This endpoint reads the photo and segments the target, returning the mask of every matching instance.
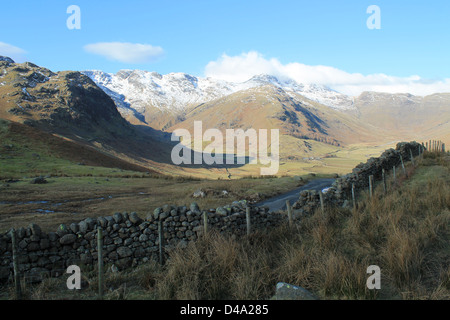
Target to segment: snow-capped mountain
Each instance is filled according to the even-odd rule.
[[[162,110],[181,111],[193,104],[198,104],[219,98],[234,92],[233,88],[229,83],[218,80],[197,78],[183,73],[172,73],[164,75],[154,72],[150,72],[138,70],[121,70],[116,74],[112,74],[99,71],[85,71],[84,74],[88,76],[100,87],[115,100],[119,107],[126,108],[131,108],[141,113],[144,113],[146,107],[150,105]]]
[[[288,93],[301,95],[311,100],[338,110],[353,109],[354,105],[353,98],[333,90],[325,86],[314,84],[300,84],[291,79],[285,80],[281,80],[274,76],[268,75],[257,75],[240,85],[246,85],[250,87],[255,87],[270,84],[282,89]]]
[[[312,84],[300,84],[292,80],[281,80],[271,75],[259,75],[241,83],[236,83],[210,78],[201,78],[182,73],[173,73],[162,75],[158,73],[139,70],[122,70],[115,74],[107,73],[100,71],[84,71],[83,73],[88,76],[113,99],[121,112],[126,114],[131,112],[143,114],[148,106],[162,110],[176,113],[185,110],[189,107],[221,98],[239,91],[267,85],[272,85],[281,89],[292,95],[299,94],[309,99],[336,109],[349,109],[353,107],[353,98],[332,90],[326,87]]]

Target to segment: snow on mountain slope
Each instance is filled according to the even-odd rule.
[[[353,108],[353,99],[323,86],[306,84],[299,84],[292,80],[282,81],[274,76],[266,75],[259,75],[241,83],[235,83],[209,78],[199,78],[183,73],[173,73],[162,75],[158,73],[139,70],[122,70],[115,74],[107,73],[100,71],[84,71],[83,73],[88,76],[114,100],[121,113],[136,112],[143,115],[147,106],[152,106],[161,110],[177,113],[185,110],[190,106],[196,105],[214,100],[242,90],[269,85],[273,85],[282,89],[291,94],[300,94],[309,99],[336,109],[346,109]]]
[[[300,84],[291,79],[283,81],[273,76],[267,75],[259,75],[252,78],[244,83],[250,84],[261,85],[271,84],[284,90],[289,93],[298,94],[303,96],[311,100],[338,110],[351,109],[355,108],[353,98],[335,91],[325,86],[313,84]]]
[[[140,113],[144,112],[146,106],[151,105],[159,109],[166,109],[176,111],[184,110],[188,106],[194,104],[198,104],[218,98],[233,93],[232,88],[225,82],[216,80],[196,78],[187,74],[179,73],[172,73],[165,75],[161,75],[155,72],[150,72],[138,70],[122,70],[115,74],[111,74],[100,71],[88,71],[82,72],[88,76],[110,95],[115,100],[121,100],[125,103],[119,107],[131,107]]]

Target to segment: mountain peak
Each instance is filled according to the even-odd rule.
[[[209,77],[203,78],[180,72],[174,72],[164,75],[154,72],[139,70],[122,70],[114,74],[87,71],[82,73],[87,75],[113,99],[122,115],[126,117],[131,114],[144,116],[149,109],[156,109],[163,113],[185,113],[189,108],[221,98],[240,91],[267,86],[272,86],[283,90],[293,97],[300,95],[308,99],[335,109],[347,109],[352,108],[353,104],[352,98],[332,90],[324,86],[316,85],[301,84],[292,79],[282,79],[270,74],[262,74],[256,75],[244,82],[230,82]]]
[[[278,78],[276,76],[268,74],[258,74],[260,75],[256,75],[249,79],[248,81],[257,81],[273,83],[278,83],[280,82]]]
[[[80,72],[72,71],[62,71],[55,73],[50,70],[28,62],[17,64],[12,64],[5,58],[6,63],[0,63],[1,85],[2,89],[8,93],[0,96],[0,112],[4,118],[20,122],[32,123],[36,126],[45,128],[51,126],[56,130],[64,132],[71,128],[79,132],[94,132],[99,122],[124,124],[125,122],[119,113],[112,99],[88,77]]]
[[[9,63],[14,63],[16,62],[12,59],[8,57],[4,56],[0,56],[0,61],[5,61]]]

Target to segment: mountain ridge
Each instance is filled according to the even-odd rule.
[[[114,101],[88,77],[79,72],[69,71],[53,72],[29,62],[21,63],[15,63],[3,58],[0,62],[0,118],[28,125],[49,133],[60,136],[84,145],[93,147],[100,151],[142,166],[153,165],[153,161],[170,162],[170,145],[166,143],[161,143],[159,138],[149,131],[145,132],[126,121],[120,114]]]
[[[148,125],[158,130],[169,131],[185,121],[192,111],[204,105],[210,106],[221,100],[226,103],[226,99],[239,92],[244,92],[252,89],[271,86],[282,91],[294,99],[300,100],[307,104],[315,105],[319,104],[328,107],[329,112],[337,111],[342,114],[349,115],[358,121],[367,125],[372,125],[377,135],[387,135],[385,142],[392,138],[389,131],[398,133],[397,137],[421,138],[423,133],[424,138],[439,138],[450,140],[450,135],[445,132],[448,127],[447,123],[449,117],[442,111],[450,109],[450,94],[441,93],[425,96],[417,96],[407,93],[400,93],[396,94],[372,91],[366,91],[355,97],[345,95],[327,87],[313,84],[300,84],[290,79],[282,80],[272,75],[263,74],[254,76],[244,82],[236,83],[210,78],[197,77],[184,73],[171,73],[164,75],[154,72],[139,70],[121,70],[115,74],[98,71],[82,71],[88,76],[112,97],[124,118],[133,123]],[[424,104],[431,101],[431,106],[427,111]],[[442,129],[435,133],[434,127]],[[267,94],[267,101],[273,99]],[[380,133],[376,128],[380,129],[386,133]],[[432,116],[437,112],[438,116]],[[431,113],[430,119],[426,119]],[[221,112],[219,107],[216,111]]]
[[[326,87],[300,84],[268,75],[258,75],[242,83],[235,84],[209,78],[199,78],[183,73],[174,73],[167,75],[139,70],[123,70],[114,75],[99,71],[95,73],[71,71],[53,72],[29,62],[18,64],[4,56],[0,61],[0,118],[23,123],[97,149],[108,154],[137,165],[175,174],[191,174],[200,167],[184,168],[174,166],[171,160],[171,150],[175,144],[171,139],[171,132],[180,128],[193,130],[194,121],[202,121],[204,130],[209,128],[228,129],[280,129],[280,160],[293,162],[285,168],[285,172],[299,165],[298,160],[305,166],[310,159],[322,159],[341,151],[348,152],[357,148],[384,145],[402,140],[426,141],[435,138],[450,143],[450,94],[436,94],[424,97],[402,94],[367,92],[351,99]],[[318,102],[318,96],[340,106],[334,107]],[[213,167],[201,167],[207,172]],[[336,160],[333,165],[339,168],[339,164]],[[318,164],[327,166],[328,161]],[[310,98],[306,97],[309,89]]]
[[[154,72],[139,70],[122,70],[114,74],[96,70],[81,72],[93,80],[113,98],[124,117],[129,118],[132,113],[137,113],[147,119],[145,122],[149,123],[146,111],[150,109],[155,109],[153,113],[161,112],[166,113],[182,113],[190,108],[240,91],[262,86],[271,85],[293,93],[301,93],[306,97],[314,101],[336,108],[352,108],[352,99],[324,86],[299,84],[292,80],[283,81],[271,75],[257,75],[244,82],[236,83],[210,78],[202,78],[183,73],[171,73],[164,75]]]

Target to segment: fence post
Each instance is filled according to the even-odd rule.
[[[251,227],[250,212],[250,208],[248,205],[246,208],[246,216],[247,232],[247,236],[249,236],[251,232]]]
[[[99,299],[103,299],[103,237],[102,228],[99,227],[97,231],[98,231],[97,236],[97,241],[98,261],[98,289]]]
[[[204,232],[205,237],[208,231],[208,222],[207,211],[203,211],[203,220]]]
[[[412,165],[415,166],[413,154],[412,149],[410,149],[410,153],[411,161]]]
[[[159,260],[161,265],[165,264],[164,263],[163,246],[164,237],[163,233],[162,222],[160,219],[158,222],[158,232],[159,250]]]
[[[355,212],[356,210],[356,205],[355,190],[355,185],[356,184],[352,183],[352,196],[353,208]]]
[[[396,167],[394,164],[393,169],[393,182],[395,186],[396,183]]]
[[[291,208],[289,200],[286,200],[286,204],[288,216],[289,226],[292,227],[293,223],[292,212],[292,208]]]
[[[405,176],[406,176],[406,170],[404,164],[402,155],[400,153],[400,157],[402,169]]]
[[[319,190],[319,196],[320,200],[321,210],[323,216],[325,215],[324,206],[323,194],[321,190]]]
[[[16,233],[14,227],[11,231],[12,248],[13,260],[14,280],[15,284],[16,300],[20,300],[22,295],[21,290],[20,277],[18,261],[17,245],[16,240]]]
[[[382,176],[383,184],[384,194],[388,193],[387,192],[386,176],[385,170],[386,169],[382,168]]]

